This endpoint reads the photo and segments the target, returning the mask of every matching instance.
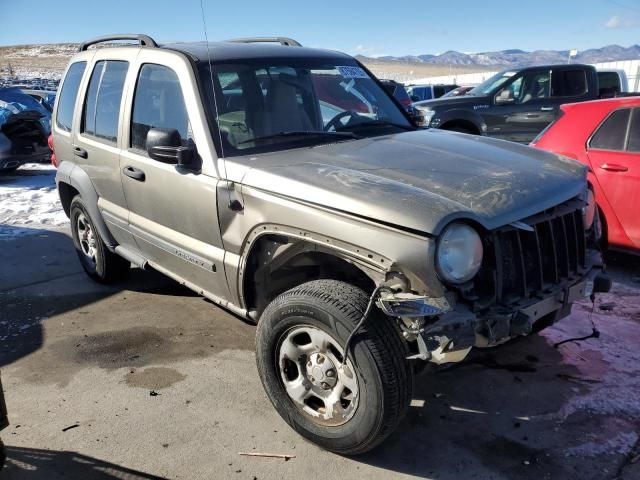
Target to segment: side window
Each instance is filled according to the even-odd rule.
[[[125,79],[128,68],[128,62],[107,60],[97,62],[92,73],[85,102],[81,132],[90,135],[115,143],[117,139],[118,127],[121,101]]]
[[[602,123],[593,136],[590,142],[589,146],[594,149],[598,149],[620,151],[624,150],[625,144],[625,140],[630,113],[630,109],[621,109],[615,111]]]
[[[572,97],[584,95],[588,90],[588,84],[585,70],[581,69],[576,69],[574,70],[554,70],[553,75],[552,96],[557,97]]]
[[[621,91],[620,78],[619,74],[616,72],[598,72],[597,76],[598,76],[599,91],[600,95],[611,95]]]
[[[512,83],[514,90],[514,95],[517,103],[522,104],[541,99],[549,98],[550,94],[550,71],[532,71],[525,73],[519,78]],[[519,81],[522,82],[518,85],[517,85]]]
[[[630,127],[629,132],[627,150],[631,152],[640,152],[640,108],[634,109]]]
[[[57,127],[67,132],[71,131],[74,110],[80,83],[86,67],[86,62],[76,62],[69,67],[68,71],[63,83],[57,108],[56,123]]]
[[[134,95],[131,125],[131,147],[146,151],[146,139],[148,131],[153,128],[164,128],[175,129],[179,132],[183,146],[190,137],[190,126],[187,112],[179,80],[175,72],[167,67],[154,64],[144,64],[140,70]]]

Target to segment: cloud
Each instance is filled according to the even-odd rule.
[[[629,16],[624,16],[614,15],[607,20],[604,24],[605,27],[611,29],[618,29],[640,27],[640,17],[635,15]]]

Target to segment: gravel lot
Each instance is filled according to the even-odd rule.
[[[8,449],[9,461],[1,475],[2,479],[136,478],[226,478],[249,479],[323,478],[544,479],[580,478],[585,479],[640,479],[640,347],[640,260],[625,256],[610,257],[609,264],[615,280],[613,293],[598,297],[592,316],[589,301],[574,307],[573,315],[541,333],[491,350],[475,351],[465,362],[417,377],[413,405],[402,427],[376,451],[353,459],[327,453],[301,439],[275,413],[264,394],[256,372],[253,353],[254,328],[156,272],[135,270],[125,284],[109,288],[92,283],[80,269],[66,227],[51,202],[52,172],[44,169],[34,175],[32,167],[10,177],[0,177],[0,368],[12,426],[0,434]],[[7,213],[4,198],[29,198],[34,220],[47,208],[48,226]],[[290,460],[239,456],[239,452],[270,452],[296,455]],[[600,337],[553,346],[559,341],[589,335],[594,321]]]

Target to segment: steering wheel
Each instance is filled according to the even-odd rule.
[[[341,124],[337,123],[342,119],[347,117],[352,118],[359,116],[357,112],[350,110],[345,111],[341,112],[333,117],[326,125],[323,130],[328,132],[332,128],[337,131],[337,127]]]

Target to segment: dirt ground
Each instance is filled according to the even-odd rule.
[[[599,298],[592,316],[600,337],[553,347],[556,342],[591,333],[590,304],[575,305],[573,314],[542,334],[524,338],[495,349],[475,352],[463,363],[418,377],[411,412],[397,431],[377,451],[352,459],[325,452],[303,440],[278,417],[263,393],[253,361],[254,328],[153,271],[134,270],[129,281],[111,289],[92,283],[81,271],[65,228],[49,227],[18,238],[0,241],[0,367],[12,426],[0,434],[8,449],[8,464],[0,476],[5,479],[167,478],[178,479],[219,478],[255,479],[325,478],[542,479],[640,479],[638,440],[640,421],[640,348],[640,261],[629,257],[612,258],[610,266],[616,281],[614,293]],[[238,452],[272,452],[296,455],[291,461],[240,456]]]

